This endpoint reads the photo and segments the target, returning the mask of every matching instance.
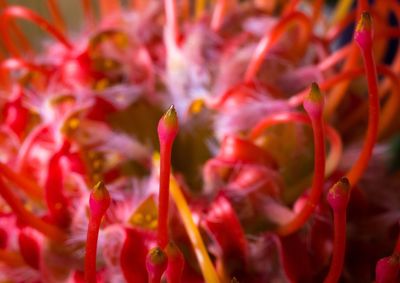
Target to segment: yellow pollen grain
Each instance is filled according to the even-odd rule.
[[[189,113],[193,114],[197,114],[202,111],[202,110],[204,106],[204,100],[202,99],[195,99],[191,104],[189,108]]]
[[[77,118],[71,118],[68,122],[68,128],[71,130],[75,130],[79,127],[80,123],[80,120]]]
[[[101,169],[103,164],[102,160],[98,159],[97,159],[93,161],[92,165],[93,169],[97,171],[97,170]]]
[[[101,91],[107,88],[110,84],[109,80],[104,78],[100,80],[95,83],[95,87],[94,87],[96,90]]]
[[[127,36],[123,35],[125,34],[119,33],[114,36],[114,41],[117,47],[121,48],[121,49],[126,47],[128,44],[128,40]]]

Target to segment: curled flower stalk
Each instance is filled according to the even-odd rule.
[[[57,227],[53,225],[46,222],[32,213],[26,209],[24,205],[13,193],[7,186],[0,177],[0,194],[7,203],[11,208],[19,220],[28,225],[36,229],[45,235],[50,239],[59,242],[63,242],[66,236],[64,232]]]
[[[315,209],[321,198],[325,171],[325,142],[323,122],[322,114],[323,112],[324,98],[319,89],[318,85],[314,83],[311,87],[308,97],[304,101],[304,107],[311,121],[313,130],[314,142],[314,175],[310,195],[305,205],[290,222],[278,228],[277,233],[284,236],[294,232],[303,226]]]

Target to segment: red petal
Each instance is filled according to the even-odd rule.
[[[223,141],[221,145],[221,150],[219,154],[218,153],[218,158],[222,160],[227,162],[242,163],[251,163],[262,164],[270,168],[277,168],[277,165],[274,159],[264,150],[254,144],[250,141],[240,138],[232,136],[227,136]]]
[[[248,256],[248,248],[244,233],[239,221],[228,199],[224,195],[220,194],[213,203],[205,219],[204,223],[207,228],[215,239],[221,249],[225,263],[233,266],[229,266],[233,272],[236,268],[241,270],[245,269],[243,265],[246,265]]]
[[[24,230],[20,230],[22,231],[19,234],[18,241],[21,255],[24,259],[24,260],[28,265],[37,270],[39,270],[40,266],[40,246],[38,240],[33,236],[29,233]]]
[[[123,245],[120,258],[122,271],[125,278],[128,283],[147,283],[148,279],[145,263],[147,254],[149,250],[148,243],[150,238],[154,238],[153,234],[148,234],[135,229],[126,229],[126,239]]]

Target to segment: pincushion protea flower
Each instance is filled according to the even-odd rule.
[[[395,1],[357,1],[352,11],[350,0],[340,0],[335,7],[322,0],[308,1],[165,0],[99,1],[93,6],[92,1],[80,0],[84,17],[82,32],[73,36],[68,31],[62,11],[55,0],[47,0],[51,21],[27,8],[0,1],[1,52],[0,79],[0,282],[328,282],[398,282],[400,262],[399,207],[398,109],[400,104],[400,54],[396,44],[399,34],[400,4]],[[36,51],[18,24],[21,19],[37,25],[53,38]],[[354,39],[344,39],[354,26]]]

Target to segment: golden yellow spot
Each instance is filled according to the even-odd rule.
[[[110,84],[109,80],[104,78],[100,80],[95,82],[94,89],[100,91],[101,91],[107,88]]]
[[[152,230],[156,228],[157,227],[157,223],[158,213],[157,206],[154,200],[154,196],[150,196],[142,202],[130,218],[129,221],[130,224],[136,227]]]
[[[71,130],[75,130],[79,127],[80,121],[79,119],[75,117],[76,118],[72,118],[68,120],[68,128]]]
[[[142,214],[141,213],[137,213],[132,216],[132,221],[136,223],[142,223],[144,220],[144,218]]]
[[[121,49],[127,47],[128,43],[128,38],[125,34],[121,33],[116,33],[113,38],[113,40],[116,46]]]
[[[192,114],[197,114],[202,111],[203,108],[205,104],[203,99],[197,99],[193,101],[189,107],[189,113]]]
[[[93,170],[97,171],[101,169],[103,164],[103,161],[101,159],[97,159],[92,162],[92,166]]]
[[[56,97],[52,99],[51,100],[50,104],[53,106],[54,106],[66,103],[72,104],[72,103],[76,102],[76,98],[73,95],[69,94],[67,95],[61,95]]]
[[[108,70],[112,69],[117,65],[115,61],[110,59],[104,59],[103,61],[103,65],[104,69]]]

